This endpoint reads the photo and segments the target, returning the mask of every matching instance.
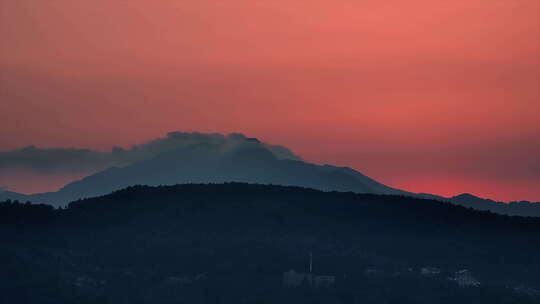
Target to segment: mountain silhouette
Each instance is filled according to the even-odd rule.
[[[479,210],[485,210],[500,214],[524,216],[533,216],[540,217],[540,202],[534,202],[524,201],[504,203],[505,202],[499,202],[489,199],[480,198],[468,193],[464,193],[450,198],[449,201],[455,204]]]
[[[452,203],[480,210],[488,210],[499,214],[530,216],[540,216],[540,204],[523,201],[507,204],[479,198],[468,193],[449,198],[425,193],[413,193],[387,186],[351,168],[328,165],[317,165],[302,160],[284,147],[268,145],[255,138],[249,138],[241,134],[221,135],[213,135],[212,140],[205,140],[210,136],[197,133],[198,137],[205,139],[160,153],[149,159],[139,161],[123,167],[112,167],[66,185],[60,191],[27,195],[6,191],[0,193],[0,200],[8,199],[50,204],[54,206],[64,206],[73,200],[107,194],[113,191],[137,184],[154,186],[187,183],[209,183],[240,182],[304,187],[327,191],[342,191],[347,192],[398,195],[452,202]],[[182,138],[192,136],[187,133],[170,133],[166,139]]]
[[[197,144],[161,154],[151,159],[142,161],[122,168],[113,167],[68,184],[57,192],[53,192],[29,195],[24,195],[11,192],[0,193],[0,199],[14,199],[51,204],[57,206],[66,204],[76,199],[107,194],[113,191],[137,184],[150,185],[167,185],[183,183],[207,183],[240,182],[295,186],[299,186],[328,191],[350,191],[360,193],[407,195],[415,194],[386,186],[350,168],[327,165],[316,165],[299,160],[285,159],[280,159],[266,147],[256,140],[250,140],[239,146],[229,150],[224,151],[223,146],[216,144]]]

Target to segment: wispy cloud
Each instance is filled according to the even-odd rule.
[[[103,152],[87,149],[63,148],[52,148],[44,149],[33,146],[11,151],[0,152],[0,170],[13,170],[22,169],[46,173],[80,173],[93,172],[113,166],[123,166],[154,157],[162,153],[176,150],[196,145],[211,145],[218,146],[224,152],[246,145],[263,145],[279,159],[301,159],[285,147],[272,145],[261,142],[254,138],[249,138],[242,134],[234,133],[228,135],[178,132],[169,132],[166,137],[158,138],[143,144],[126,149],[119,147],[115,147],[109,152]]]

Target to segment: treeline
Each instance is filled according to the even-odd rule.
[[[190,184],[158,187],[134,186],[104,196],[75,201],[62,209],[16,202],[0,202],[0,239],[6,248],[0,255],[4,270],[0,275],[0,294],[10,300],[24,293],[28,303],[90,303],[97,300],[103,303],[226,303],[246,301],[250,303],[371,303],[402,303],[407,296],[415,303],[437,303],[468,302],[489,299],[495,303],[527,303],[530,297],[517,295],[510,286],[540,286],[540,263],[536,257],[540,254],[540,219],[497,215],[441,202],[407,197],[318,191],[304,188],[231,183],[227,184]],[[338,283],[330,290],[290,290],[282,287],[281,274],[291,269],[306,271],[308,252],[313,252],[315,273],[335,275]],[[479,289],[462,289],[445,279],[460,269],[468,269],[483,283]],[[439,267],[442,274],[432,278],[418,276],[420,267]],[[366,269],[377,269],[376,278],[366,276]],[[203,274],[205,280],[193,280]]]

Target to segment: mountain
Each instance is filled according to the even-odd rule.
[[[28,201],[31,199],[31,195],[27,195],[18,193],[15,192],[2,190],[0,188],[0,201],[9,199],[12,200],[24,201]]]
[[[64,206],[71,201],[81,198],[103,195],[133,185],[170,185],[182,183],[207,183],[240,182],[307,187],[320,190],[399,195],[446,201],[480,210],[488,210],[500,214],[530,216],[540,216],[540,204],[527,202],[515,202],[507,204],[479,198],[469,194],[464,194],[450,198],[424,193],[413,193],[386,186],[351,168],[328,165],[317,165],[302,160],[285,147],[269,145],[254,138],[249,138],[241,134],[217,135],[178,133],[170,133],[165,140],[168,144],[162,153],[144,153],[155,156],[123,167],[113,167],[68,184],[58,191],[28,195],[5,191],[0,193],[0,200],[6,199],[46,203],[56,206]],[[174,145],[170,145],[171,139],[178,140],[180,148],[173,149]],[[153,145],[151,151],[157,150]]]
[[[229,183],[225,184],[190,184],[157,187],[135,186],[103,196],[71,202],[66,209],[55,209],[48,205],[0,203],[0,239],[4,248],[0,253],[0,302],[12,303],[354,303],[539,303],[535,292],[540,289],[540,264],[537,257],[540,253],[540,219],[502,216],[470,209],[439,201],[398,196],[319,191],[306,188]],[[283,286],[283,273],[292,269],[306,273],[310,251],[313,257],[313,274],[332,276],[336,282],[328,289],[313,289],[309,287],[287,288]],[[467,273],[463,281],[449,280],[457,274]]]
[[[58,206],[80,198],[103,195],[122,188],[133,185],[168,185],[182,183],[203,183],[242,182],[266,184],[299,186],[328,191],[350,191],[360,193],[393,194],[398,195],[415,195],[411,193],[386,186],[350,168],[327,165],[317,165],[299,160],[289,159],[281,159],[263,144],[255,139],[247,139],[244,143],[231,148],[227,148],[220,144],[196,144],[160,154],[154,158],[136,163],[122,168],[113,167],[71,183],[56,192],[44,193],[25,196],[18,194],[5,192],[0,195],[0,199],[15,199],[26,201],[46,203]]]
[[[468,193],[464,193],[450,198],[449,201],[455,204],[479,210],[485,210],[500,214],[526,216],[533,216],[540,217],[540,202],[532,202],[526,201],[503,203],[505,202],[498,202],[493,200],[480,198]]]

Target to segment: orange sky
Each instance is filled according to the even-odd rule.
[[[540,199],[540,0],[344,0],[340,1],[174,0],[100,0],[84,1],[62,0],[0,0],[0,150],[10,150],[33,144],[42,147],[84,147],[105,150],[114,145],[128,146],[161,136],[170,131],[242,132],[272,143],[286,145],[309,161],[350,166],[384,183],[407,190],[448,195],[466,192],[502,200]],[[52,190],[73,177],[33,175],[27,172],[15,174],[0,172],[0,185],[24,192]]]

